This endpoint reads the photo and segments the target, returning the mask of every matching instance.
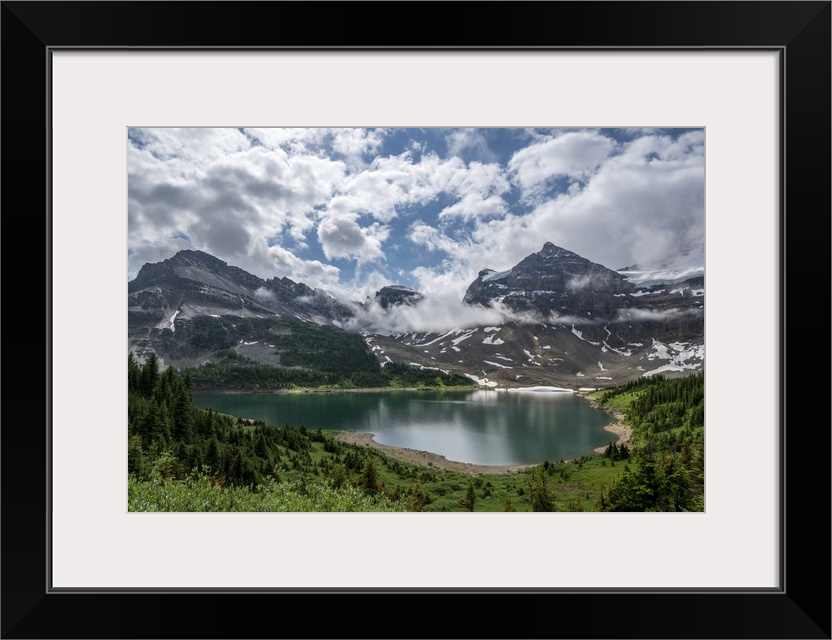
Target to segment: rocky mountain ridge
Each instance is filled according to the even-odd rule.
[[[184,250],[161,262],[145,264],[128,286],[129,326],[167,328],[175,331],[175,321],[198,316],[210,316],[233,315],[241,317],[262,317],[287,316],[323,324],[341,320],[353,316],[353,310],[325,293],[284,277],[264,280],[202,251]]]
[[[650,271],[615,272],[547,241],[540,251],[529,255],[512,268],[501,272],[483,268],[464,296],[465,303],[505,311],[505,321],[497,326],[469,326],[438,333],[411,332],[392,335],[367,335],[367,340],[379,358],[466,375],[486,387],[505,387],[552,385],[570,388],[597,388],[615,385],[647,374],[685,375],[704,366],[704,266]]]
[[[264,280],[200,251],[183,251],[162,262],[145,265],[128,287],[129,323],[128,346],[140,356],[152,350],[171,365],[189,366],[210,360],[219,344],[264,364],[281,366],[265,335],[291,331],[289,320],[360,330],[379,363],[398,362],[465,375],[486,387],[551,386],[596,388],[618,384],[647,374],[685,375],[704,366],[704,267],[694,266],[664,274],[658,271],[615,272],[547,241],[539,252],[531,254],[503,273],[484,268],[465,293],[464,302],[474,309],[500,310],[504,321],[462,326],[438,333],[412,332],[385,335],[361,330],[358,311],[388,314],[403,306],[418,306],[426,297],[404,286],[383,286],[371,301],[351,305],[286,277]],[[258,340],[247,334],[257,331]]]
[[[625,306],[614,295],[631,293],[636,289],[625,277],[601,265],[592,262],[572,252],[547,242],[541,251],[528,256],[510,270],[499,272],[489,269],[480,270],[478,277],[469,287],[463,299],[465,303],[487,306],[494,302],[500,302],[515,311],[536,311],[542,313],[563,310],[584,315],[588,312],[605,312]]]
[[[375,293],[375,299],[383,309],[402,304],[411,305],[417,304],[424,299],[424,295],[419,292],[407,287],[399,285],[389,285],[382,288]]]

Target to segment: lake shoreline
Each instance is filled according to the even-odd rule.
[[[455,471],[474,476],[481,475],[507,475],[519,473],[542,464],[542,462],[506,465],[490,465],[448,460],[444,455],[427,451],[383,444],[376,441],[374,432],[334,430],[327,430],[340,442],[376,449],[391,457],[401,461],[439,470]],[[569,393],[585,399],[594,407],[614,416],[617,421],[603,427],[607,431],[617,436],[617,443],[628,442],[631,432],[628,426],[623,424],[621,414],[597,406],[596,399],[578,390],[556,387],[547,387],[535,386],[506,389],[471,388],[397,387],[354,389],[287,389],[265,390],[212,390],[205,393],[229,395],[256,394],[261,395],[285,395],[351,393],[372,393],[393,391],[418,392],[453,391],[527,392],[531,394],[546,393]],[[592,450],[597,453],[603,453],[607,445]]]
[[[596,397],[583,394],[577,394],[581,397],[585,398],[594,407],[607,413],[615,418],[615,422],[609,424],[604,427],[605,430],[617,436],[615,443],[619,446],[629,442],[632,435],[632,428],[624,422],[624,415],[619,411],[610,409],[599,405]],[[594,452],[601,453],[605,452],[606,446],[594,448]]]
[[[385,454],[401,461],[440,470],[461,472],[470,475],[510,475],[520,473],[539,464],[499,465],[483,465],[449,460],[442,455],[430,452],[383,444],[374,440],[375,434],[366,432],[342,431],[337,431],[334,436],[336,440],[349,444],[370,447],[381,451]]]

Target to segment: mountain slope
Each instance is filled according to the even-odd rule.
[[[371,303],[348,305],[288,278],[264,280],[200,251],[184,251],[163,262],[145,265],[128,287],[129,321],[128,347],[140,358],[153,351],[166,363],[179,367],[205,363],[230,350],[259,365],[282,367],[278,336],[296,332],[302,323],[341,331],[344,326],[362,334],[367,348],[383,366],[395,362],[464,375],[488,387],[557,386],[572,388],[610,386],[659,372],[672,377],[701,369],[704,363],[704,267],[691,265],[679,269],[614,271],[548,242],[506,272],[483,269],[468,288],[463,301],[472,318],[465,324],[436,333],[402,331],[393,334],[363,331],[355,310],[382,322],[397,315],[396,327],[413,310],[431,301],[422,294],[404,287],[390,286],[380,289]]]
[[[264,280],[201,251],[184,250],[161,262],[144,264],[134,280],[128,283],[128,348],[140,355],[153,350],[169,364],[184,365],[202,362],[211,351],[235,346],[239,348],[250,347],[245,355],[267,364],[276,364],[277,360],[266,353],[268,340],[264,333],[273,325],[281,326],[298,321],[330,326],[352,316],[354,310],[324,293],[286,278],[275,278]]]
[[[635,288],[624,276],[601,265],[591,262],[572,252],[547,242],[541,251],[528,256],[510,270],[498,273],[490,269],[480,271],[478,278],[470,285],[463,299],[466,303],[486,305],[498,301],[515,311],[536,311],[544,313],[553,313],[559,310],[584,315],[588,312],[608,312],[612,309],[624,307],[623,301],[616,299],[614,295],[631,293]]]
[[[502,310],[505,320],[500,325],[459,327],[449,332],[367,336],[378,357],[468,375],[488,387],[553,385],[571,388],[609,386],[658,372],[672,377],[704,366],[704,267],[687,267],[690,278],[679,277],[680,271],[633,271],[639,277],[631,279],[626,272],[616,272],[548,242],[541,251],[530,255],[507,271],[482,270],[467,291],[463,300],[470,305]]]
[[[218,316],[227,314],[243,317],[287,316],[324,324],[352,316],[352,310],[326,294],[286,278],[264,280],[201,251],[185,250],[162,262],[145,264],[135,279],[128,284],[129,324],[131,328],[154,328],[175,330],[175,321],[200,316]]]

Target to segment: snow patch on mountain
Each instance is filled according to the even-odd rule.
[[[448,371],[437,367],[426,366],[419,363],[412,362],[408,364],[413,367],[417,368],[421,370],[434,370],[439,371],[447,375],[450,373]]]
[[[176,318],[179,313],[179,309],[175,311],[170,319],[169,324],[170,322],[170,330],[175,333],[175,322]]]
[[[579,330],[575,329],[574,323],[572,326],[571,332],[575,335],[580,339],[586,342],[595,346],[600,346],[600,342],[595,342],[584,338],[582,334],[583,332]]]
[[[499,272],[494,272],[487,274],[482,277],[482,282],[490,282],[504,278],[508,276],[512,273],[511,269],[505,271]]]
[[[481,386],[485,386],[493,388],[498,386],[498,383],[495,381],[491,381],[486,377],[481,378],[473,374],[465,373],[464,375],[475,382]]]
[[[668,362],[655,369],[645,371],[642,375],[646,377],[665,372],[679,372],[696,369],[702,366],[704,359],[704,345],[694,345],[677,341],[666,345],[654,339],[652,344],[653,352],[647,355],[648,360],[662,360]]]
[[[618,272],[634,285],[640,287],[648,287],[665,284],[670,285],[678,283],[691,278],[704,277],[704,264],[699,265],[655,270],[641,271],[620,271]]]
[[[450,341],[454,344],[452,345],[457,345],[463,341],[469,339],[477,330],[476,328],[467,331],[460,337],[456,338]],[[459,330],[456,332],[459,333]]]
[[[632,356],[632,351],[630,350],[619,349],[611,346],[606,342],[603,342],[602,352],[605,352],[607,350],[614,352],[622,356],[627,357]]]

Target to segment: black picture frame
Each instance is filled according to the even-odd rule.
[[[830,437],[824,405],[815,418],[812,406],[830,388],[825,356],[785,345],[803,345],[818,316],[827,319],[830,254],[830,2],[749,2],[543,2],[443,3],[397,3],[395,14],[389,4],[293,2],[2,2],[2,202],[4,206],[3,298],[7,305],[2,364],[4,408],[2,438],[1,524],[2,638],[373,637],[830,638]],[[152,591],[55,593],[49,588],[49,439],[51,387],[61,382],[49,379],[50,343],[50,247],[49,52],[68,47],[90,49],[156,48],[202,50],[217,48],[460,48],[472,50],[546,48],[649,50],[684,48],[707,50],[770,49],[781,53],[781,179],[781,409],[782,493],[780,589],[752,591],[558,591],[351,590],[270,593],[253,591],[159,592]],[[799,293],[809,277],[810,290],[822,289],[821,305]],[[26,341],[15,318],[19,309],[27,309]],[[816,342],[825,346],[828,334],[822,326]],[[792,402],[786,403],[789,372],[793,386]],[[412,21],[403,25],[396,17],[404,12]],[[754,467],[738,453],[738,466]],[[399,620],[398,628],[388,628],[386,619]]]

